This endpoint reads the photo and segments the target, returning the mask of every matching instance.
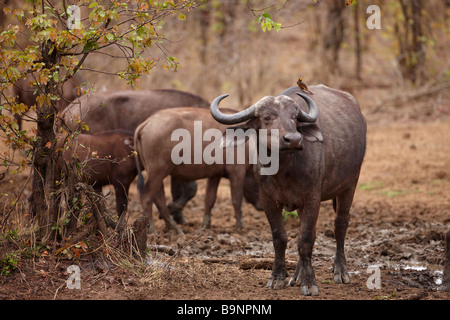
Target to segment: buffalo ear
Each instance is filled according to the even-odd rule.
[[[323,142],[323,136],[321,132],[319,127],[314,123],[298,123],[297,126],[297,131],[303,136],[305,140],[312,142]]]
[[[237,147],[242,145],[246,143],[249,139],[252,133],[255,132],[255,122],[258,121],[253,119],[245,123],[237,126],[229,127],[223,132],[222,137],[220,143],[220,147],[223,149],[231,147]]]

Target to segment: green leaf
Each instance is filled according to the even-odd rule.
[[[262,31],[265,32],[266,32],[266,24],[267,23],[263,22],[261,24]]]
[[[86,52],[96,50],[98,49],[98,43],[92,40],[88,40],[88,41],[83,48],[83,52]]]

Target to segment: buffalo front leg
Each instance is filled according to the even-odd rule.
[[[186,182],[178,180],[172,177],[171,180],[171,190],[173,202],[168,205],[169,211],[175,221],[179,224],[187,223],[183,215],[182,211],[187,202],[192,199],[195,195],[197,191],[197,185],[196,181]]]
[[[245,227],[242,214],[242,201],[243,197],[244,173],[242,175],[232,176],[230,178],[230,183],[231,195],[232,203],[235,214],[236,223],[236,227],[239,231]]]
[[[312,252],[316,237],[316,224],[320,206],[320,201],[316,201],[318,202],[305,207],[299,214],[300,220],[300,233],[298,237],[298,244],[299,260],[295,271],[289,282],[291,286],[296,284],[300,286],[301,294],[306,296],[313,295],[317,295],[319,293],[312,264]]]
[[[114,228],[116,228],[116,225],[115,220],[113,215],[106,207],[104,203],[104,197],[102,191],[102,185],[96,184],[95,183],[93,187],[95,192],[98,195],[97,200],[100,206],[103,206],[105,214],[104,217],[107,227]]]
[[[353,199],[356,186],[356,182],[352,187],[336,198],[336,210],[335,227],[336,249],[336,254],[333,271],[334,275],[334,282],[348,284],[350,281],[349,275],[346,264],[345,253],[344,248],[345,238],[347,230],[349,223],[350,214],[350,210]]]
[[[119,232],[123,230],[126,225],[126,215],[128,204],[128,195],[129,185],[125,186],[120,183],[115,183],[114,185],[116,197],[116,211],[118,215],[118,224],[117,229],[118,227]]]
[[[282,215],[282,208],[278,206],[273,202],[263,198],[263,206],[272,231],[273,243],[275,254],[272,272],[270,276],[266,287],[274,289],[283,289],[286,285],[287,272],[285,260],[285,252],[287,244],[287,237],[284,226]]]
[[[205,212],[202,225],[202,228],[206,229],[211,227],[211,212],[214,205],[216,199],[218,186],[221,179],[220,177],[213,177],[207,179],[207,183],[205,197]]]

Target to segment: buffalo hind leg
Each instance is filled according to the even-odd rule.
[[[184,233],[183,232],[178,226],[169,213],[166,203],[166,201],[164,191],[164,186],[161,182],[159,188],[157,188],[155,193],[154,194],[154,201],[160,213],[168,228],[175,231],[178,235],[182,235]]]
[[[306,296],[313,295],[318,295],[319,292],[315,277],[314,271],[312,265],[312,252],[316,237],[316,224],[320,206],[320,201],[317,201],[306,206],[299,212],[300,224],[300,232],[298,238],[298,244],[299,260],[295,271],[288,284],[292,286],[296,284],[300,286],[301,294]]]
[[[153,207],[153,196],[151,193],[151,182],[149,178],[143,185],[139,187],[140,200],[141,202],[142,209],[149,222],[148,233],[152,234],[156,234],[156,231],[153,220],[153,213],[152,215]]]
[[[268,198],[264,196],[262,197],[264,210],[265,212],[271,228],[275,255],[274,260],[273,268],[266,287],[274,289],[283,289],[286,285],[287,272],[285,258],[285,252],[287,244],[287,237],[284,226],[282,215],[282,208],[278,206],[273,202],[267,199]]]
[[[355,182],[354,185],[338,196],[334,202],[336,204],[335,206],[336,216],[334,224],[335,224],[336,253],[333,271],[334,275],[334,282],[348,284],[350,281],[349,274],[347,269],[345,255],[344,246],[346,234],[349,223],[350,213],[350,209],[352,204],[356,186]]]
[[[221,179],[220,175],[219,177],[215,177],[209,178],[207,179],[207,183],[205,197],[205,212],[202,225],[202,228],[206,229],[211,227],[211,212],[214,205],[216,199],[218,186]]]
[[[149,233],[156,234],[156,230],[154,225],[152,212],[153,210],[153,205],[154,201],[157,206],[161,206],[160,193],[164,197],[163,179],[167,176],[166,172],[160,171],[155,171],[157,170],[148,172],[147,176],[147,180],[144,182],[138,180],[138,186],[142,208],[149,222]],[[171,217],[168,218],[167,208],[166,206],[166,211],[158,208],[160,211],[160,215],[165,221],[167,225],[178,233],[180,229],[178,227]],[[165,198],[164,203],[165,205]]]

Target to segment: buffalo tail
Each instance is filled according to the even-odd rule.
[[[137,186],[140,196],[142,196],[144,191],[144,178],[142,174],[142,165],[139,157],[142,149],[140,143],[139,134],[136,134],[135,137],[134,145],[136,149],[135,162],[136,160],[137,174],[138,178],[137,179]]]

